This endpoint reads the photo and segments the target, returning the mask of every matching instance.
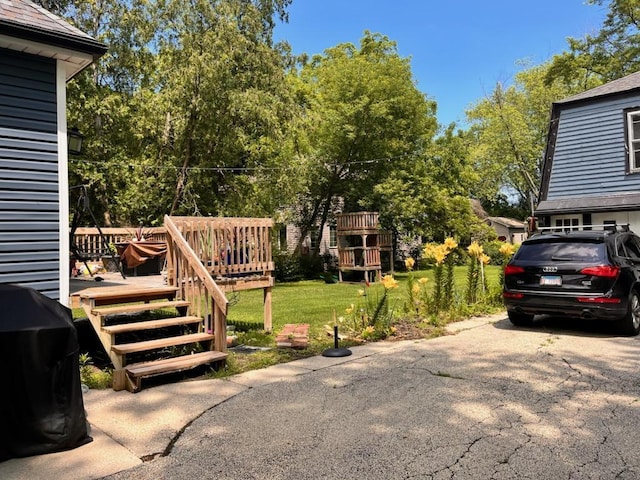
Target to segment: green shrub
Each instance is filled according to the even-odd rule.
[[[92,389],[103,389],[110,388],[113,383],[113,373],[109,370],[101,370],[93,365],[91,357],[87,353],[79,355],[80,377],[81,383]]]
[[[276,250],[273,255],[275,266],[275,277],[277,282],[293,282],[298,281],[304,278],[303,272],[301,268],[299,255],[295,255],[283,250]]]

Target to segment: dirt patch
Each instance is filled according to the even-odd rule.
[[[444,328],[435,326],[422,322],[418,322],[405,319],[394,321],[393,325],[396,329],[394,334],[390,336],[386,339],[390,341],[413,340],[427,338],[444,335],[446,333]]]

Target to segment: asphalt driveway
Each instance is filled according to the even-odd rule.
[[[174,437],[163,453],[107,479],[343,479],[636,479],[640,478],[640,382],[638,378],[640,339],[614,336],[604,329],[550,321],[529,329],[515,329],[502,315],[486,321],[459,323],[460,332],[440,338],[387,345],[366,356],[339,363],[324,363],[323,357],[302,360],[289,365],[306,373],[269,379],[268,369],[262,372],[266,379],[205,410]],[[231,378],[229,385],[243,380]]]

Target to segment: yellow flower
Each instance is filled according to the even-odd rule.
[[[358,295],[360,296],[364,296],[365,294],[365,290],[363,289],[359,289],[358,291]]]
[[[451,237],[449,237],[445,239],[444,244],[448,251],[451,251],[455,249],[458,245],[456,241]]]
[[[349,315],[354,312],[355,306],[354,304],[351,304],[351,306],[345,309],[345,313],[348,315]]]
[[[500,247],[499,252],[506,257],[509,257],[514,254],[515,250],[515,246],[509,243],[505,243]]]
[[[427,283],[428,282],[428,278],[424,277],[423,277],[419,279],[418,282],[419,283],[423,285]]]
[[[433,257],[437,264],[439,265],[443,263],[446,258],[447,254],[449,253],[445,245],[439,245],[434,249],[434,253]]]
[[[412,270],[415,264],[415,260],[411,257],[408,257],[405,261],[405,265],[408,270]]]
[[[391,334],[395,334],[397,332],[397,328],[395,326],[391,326],[390,329]]]
[[[364,330],[365,333],[371,334],[375,332],[375,327],[373,326],[367,326]]]
[[[467,249],[469,254],[473,257],[478,258],[484,253],[483,247],[480,245],[475,241],[473,241],[469,246]]]
[[[490,262],[490,258],[488,255],[484,254],[483,254],[479,257],[480,259],[484,265],[488,265]]]
[[[418,284],[414,284],[412,288],[412,293],[415,294],[419,293],[420,291],[420,285]]]
[[[394,279],[392,275],[384,275],[381,280],[382,285],[384,286],[385,290],[389,290],[398,287],[398,281]]]
[[[423,253],[425,257],[429,258],[433,258],[434,256],[434,251],[436,247],[436,244],[431,243],[427,244],[426,244],[423,250]]]

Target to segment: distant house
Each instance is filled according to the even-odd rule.
[[[58,17],[27,0],[1,0],[0,5],[0,283],[12,283],[30,287],[40,291],[52,298],[66,302],[69,290],[69,220],[67,162],[66,82],[106,52],[106,47]]]
[[[587,225],[629,224],[633,230],[640,232],[640,72],[638,72],[560,101],[553,104],[549,132],[544,161],[539,204],[536,211],[540,226],[570,228],[576,228]]]
[[[526,238],[526,233],[525,222],[506,217],[487,217],[485,221],[496,233],[499,240],[514,244],[522,243]]]

